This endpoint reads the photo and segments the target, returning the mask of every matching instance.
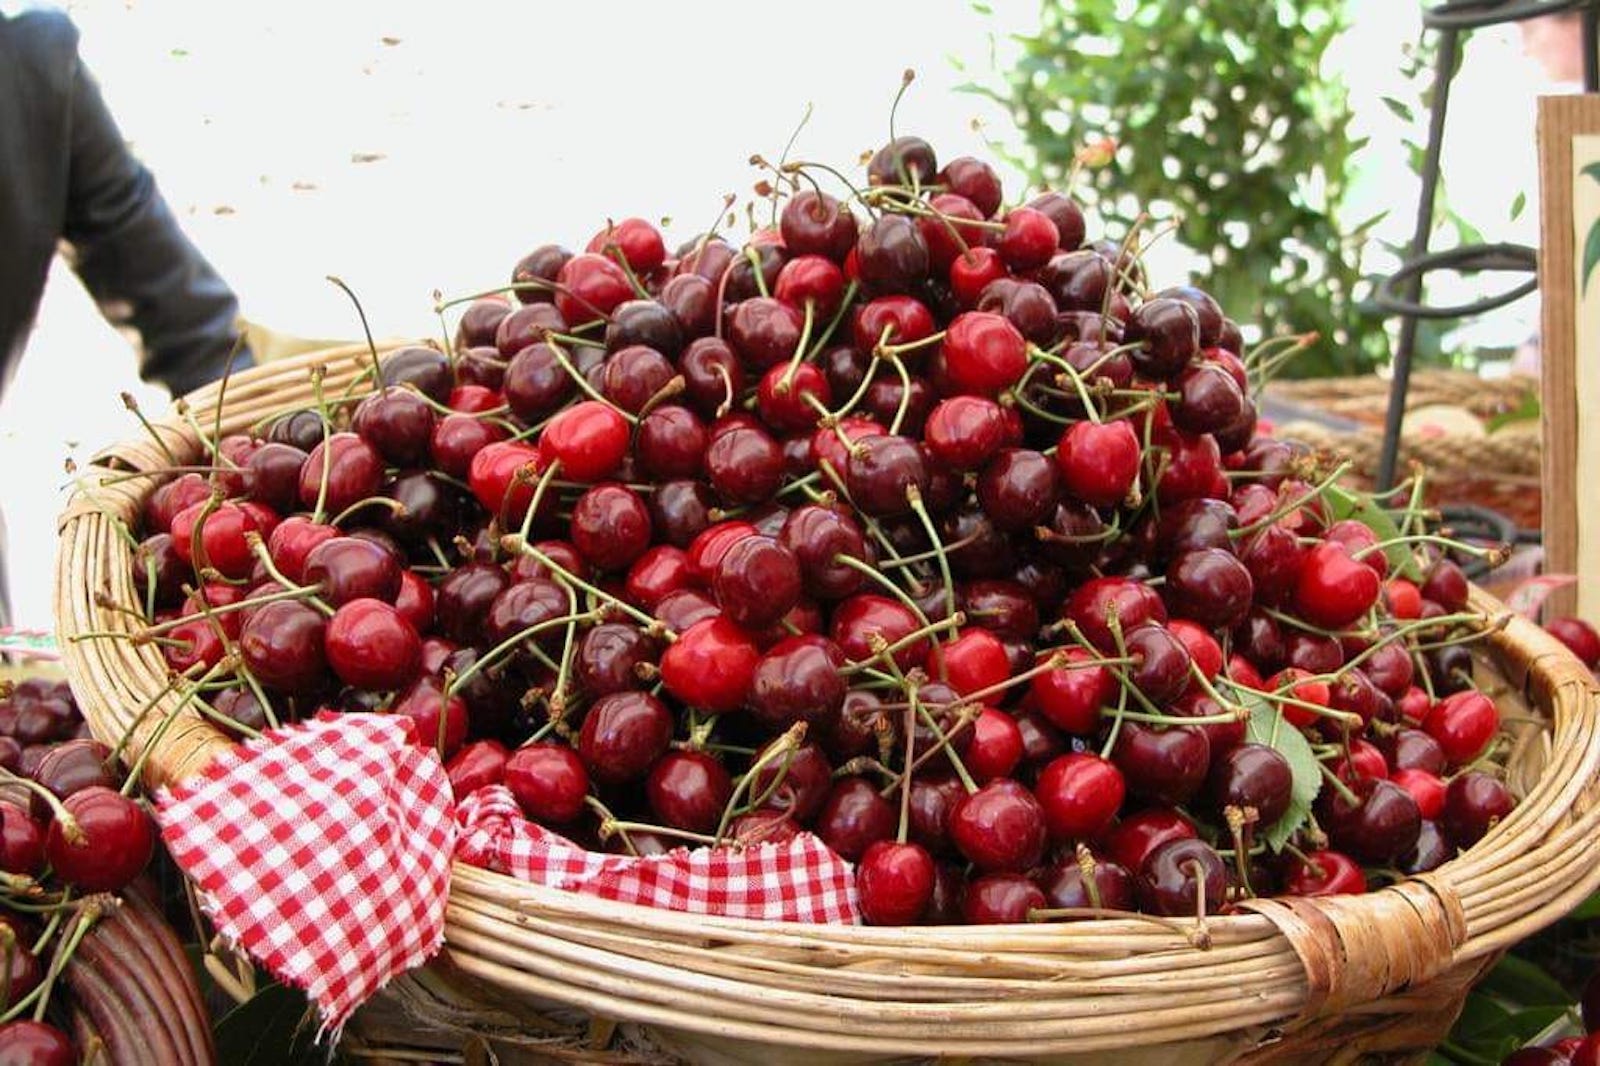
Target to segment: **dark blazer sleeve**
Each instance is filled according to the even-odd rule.
[[[147,169],[130,153],[93,79],[75,52],[70,87],[68,185],[62,234],[71,251],[75,269],[112,325],[134,329],[142,342],[140,375],[181,395],[221,376],[235,345],[238,304],[232,291],[183,233]],[[248,365],[248,354],[243,352],[237,364]]]

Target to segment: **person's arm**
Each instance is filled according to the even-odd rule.
[[[63,235],[71,250],[75,269],[111,324],[136,330],[142,345],[140,375],[180,395],[222,376],[237,338],[238,304],[231,290],[183,233],[148,171],[129,151],[92,77],[79,59],[72,82],[69,182]],[[234,367],[250,363],[248,353],[242,353]]]

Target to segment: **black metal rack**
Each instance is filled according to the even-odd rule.
[[[1582,12],[1583,24],[1585,88],[1589,92],[1600,91],[1600,61],[1597,57],[1597,41],[1600,37],[1600,0],[1452,0],[1424,11],[1424,28],[1440,34],[1416,225],[1406,261],[1399,270],[1381,282],[1373,300],[1381,309],[1402,318],[1394,355],[1393,376],[1377,479],[1378,490],[1388,489],[1393,483],[1418,325],[1423,319],[1459,319],[1497,309],[1530,294],[1537,286],[1537,252],[1530,247],[1508,244],[1486,244],[1460,247],[1440,252],[1429,252],[1450,86],[1460,61],[1461,36],[1472,29],[1569,12]],[[1439,307],[1422,302],[1422,278],[1428,273],[1441,268],[1471,273],[1487,270],[1529,273],[1529,277],[1508,290],[1467,304]]]

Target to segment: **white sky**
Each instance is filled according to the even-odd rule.
[[[816,108],[797,153],[846,165],[886,136],[888,105],[906,66],[920,75],[901,110],[900,127],[929,137],[943,157],[986,153],[971,120],[1010,140],[1009,121],[977,96],[957,94],[953,55],[980,72],[989,64],[991,36],[1036,25],[1036,4],[996,1],[992,18],[951,0],[913,5],[819,1],[799,7],[742,3],[652,4],[599,0],[578,4],[312,2],[293,0],[251,5],[193,0],[88,0],[70,5],[88,60],[122,126],[195,240],[239,292],[246,315],[288,334],[353,337],[359,329],[346,300],[322,278],[339,273],[358,291],[379,334],[432,333],[430,293],[498,285],[522,253],[547,240],[579,245],[610,216],[672,217],[669,240],[704,229],[725,192],[749,193],[752,151],[776,156],[809,101]],[[126,344],[104,325],[69,271],[54,273],[25,362],[0,408],[0,459],[15,621],[46,628],[62,460],[134,434],[117,392],[130,388],[152,412],[166,403],[162,393],[138,385]],[[1536,240],[1533,210],[1515,227],[1504,221],[1516,189],[1533,186],[1533,76],[1513,37],[1504,34],[1476,46],[1456,96],[1448,166],[1454,203],[1495,238]],[[1337,55],[1375,132],[1394,132],[1375,95],[1392,91],[1399,44],[1415,34],[1413,5],[1353,0],[1359,30]],[[1415,178],[1393,157],[1378,159],[1360,189],[1365,203],[1393,206],[1403,234],[1416,199]],[[1157,279],[1180,273],[1182,259],[1152,264]]]

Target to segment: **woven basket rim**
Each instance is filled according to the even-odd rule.
[[[1563,646],[1525,619],[1512,617],[1488,641],[1510,692],[1527,694],[1553,721],[1553,742],[1526,799],[1483,840],[1432,873],[1362,896],[1259,903],[1253,913],[1207,918],[1208,949],[1197,948],[1193,919],[1171,922],[1136,916],[1018,926],[885,928],[795,925],[669,912],[546,888],[456,862],[447,916],[447,951],[457,968],[504,991],[549,998],[609,1015],[726,1034],[771,1029],[767,1020],[747,1022],[741,982],[714,976],[729,968],[762,975],[754,995],[805,1003],[773,1016],[805,1032],[803,1046],[882,1051],[916,1012],[896,1001],[841,1036],[837,1021],[811,1026],[812,1000],[785,990],[790,958],[875,953],[961,969],[948,955],[972,954],[1018,980],[1048,958],[1060,974],[1084,967],[1153,989],[1218,980],[1250,1002],[1234,1012],[1182,1006],[1201,992],[1170,992],[1171,1011],[1118,1027],[1096,1010],[1077,1022],[1068,1007],[1036,1046],[1088,1050],[1256,1028],[1296,1026],[1401,989],[1506,947],[1569,909],[1600,884],[1600,735],[1595,714],[1600,687]],[[129,547],[115,526],[134,517],[160,475],[107,481],[105,470],[156,471],[168,460],[150,440],[132,440],[100,454],[100,468],[73,493],[60,518],[55,610],[67,672],[96,734],[114,739],[133,726],[130,750],[135,756],[151,743],[170,696],[137,722],[137,710],[166,679],[165,663],[155,650],[118,641],[74,639],[89,631],[131,631],[132,623],[96,599],[133,604]],[[209,430],[218,414],[223,432],[239,431],[272,410],[309,401],[308,370],[325,367],[324,387],[335,395],[372,366],[365,345],[300,355],[241,374],[228,384],[225,404],[215,386],[188,399],[191,417]],[[162,733],[146,764],[147,778],[158,785],[190,777],[231,744],[197,713],[184,709]],[[643,967],[663,951],[699,991],[698,1012],[661,1003],[645,978],[594,988],[594,970],[619,952]],[[959,1026],[977,1008],[965,1000],[944,1010],[957,1036],[936,1045],[953,1053],[1017,1050],[1003,1035],[974,1036]],[[173,415],[155,424],[168,449],[198,455],[199,439],[184,417]],[[898,986],[862,971],[850,974],[867,998],[839,1002],[871,1004]],[[1279,993],[1250,982],[1295,962],[1302,972]],[[1473,590],[1472,608],[1497,617],[1505,608],[1485,593]],[[1045,987],[1061,995],[1076,986],[1059,982]],[[979,999],[986,979],[969,975]],[[559,966],[549,957],[563,950],[571,957]],[[1162,973],[1138,976],[1157,962]]]

